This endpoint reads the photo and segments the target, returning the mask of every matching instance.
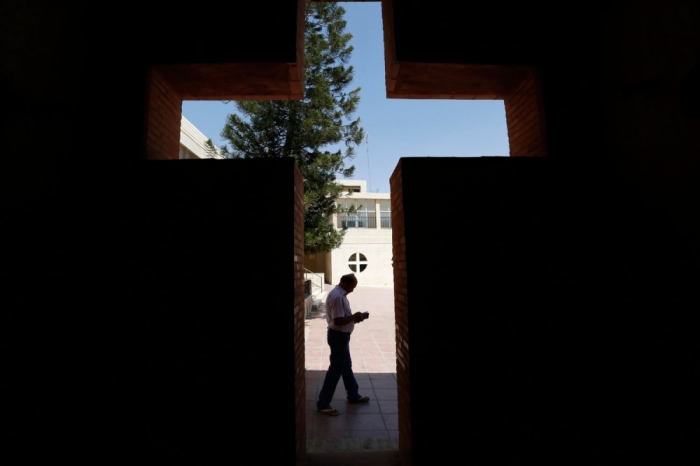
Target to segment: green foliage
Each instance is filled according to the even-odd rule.
[[[335,3],[322,3],[308,2],[306,7],[305,54],[305,82],[304,99],[300,101],[235,101],[236,114],[230,114],[221,135],[228,144],[217,149],[227,158],[267,158],[294,157],[304,179],[305,253],[327,252],[341,245],[345,231],[335,231],[331,222],[333,214],[340,211],[334,200],[341,195],[342,187],[335,182],[337,173],[349,178],[354,174],[354,166],[347,166],[345,162],[355,157],[355,148],[365,139],[359,118],[351,119],[360,101],[360,87],[347,91],[353,79],[353,67],[348,64],[353,48],[349,43],[352,35],[345,31],[344,9]],[[341,143],[341,149],[331,152],[327,148]],[[208,140],[209,151],[217,151],[216,146]]]

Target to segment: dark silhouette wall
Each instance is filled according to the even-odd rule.
[[[695,396],[700,387],[691,367],[699,346],[693,335],[699,319],[691,310],[695,285],[685,248],[660,212],[613,175],[553,159],[449,158],[402,158],[392,177],[395,281],[396,285],[399,395],[400,443],[405,464],[614,464],[643,462],[683,464],[696,455],[689,433],[698,414]],[[441,202],[425,203],[425,193],[441,192]],[[401,418],[410,418],[410,429]]]
[[[4,211],[2,256],[4,373],[3,380],[3,449],[32,463],[60,457],[99,462],[116,459],[138,463],[209,464],[242,461],[250,450],[265,449],[270,464],[292,464],[295,460],[295,431],[299,409],[303,435],[303,357],[294,359],[295,349],[303,355],[303,293],[301,267],[293,257],[303,255],[303,236],[297,234],[302,217],[301,201],[302,183],[292,159],[279,160],[193,161],[158,161],[131,165],[109,164],[81,165],[90,175],[77,185],[70,169],[55,172],[42,200],[14,205]],[[262,415],[261,408],[274,405],[274,416]],[[265,447],[275,437],[277,449]],[[294,287],[288,283],[294,271]]]

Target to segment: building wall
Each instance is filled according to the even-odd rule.
[[[181,160],[186,159],[194,159],[196,160],[201,159],[195,153],[191,151],[186,147],[181,144],[179,150],[179,157],[177,157]]]
[[[325,256],[325,275],[324,277],[326,284],[335,284],[339,280],[340,276],[336,277],[333,273],[333,266],[334,262],[332,253],[326,253]]]
[[[314,254],[308,254],[304,256],[304,267],[309,270],[313,272],[320,273],[325,273],[326,267],[326,253],[318,253]]]
[[[187,119],[181,115],[180,130],[180,159],[190,159],[192,158],[203,159],[212,158],[221,159],[224,157],[219,154],[210,155],[207,149],[206,142],[209,138],[205,135]]]
[[[337,282],[341,276],[349,273],[355,273],[361,285],[368,286],[389,287],[393,286],[392,255],[392,228],[381,228],[381,215],[380,202],[388,202],[390,198],[390,193],[376,193],[366,192],[366,180],[339,180],[337,181],[347,187],[359,186],[361,191],[343,195],[339,202],[348,201],[362,206],[370,211],[369,215],[375,216],[376,222],[376,228],[359,228],[351,227],[347,229],[342,245],[330,253],[332,257],[332,281]],[[359,253],[363,254],[367,261],[367,267],[361,273],[358,268],[353,272],[349,266],[349,259],[352,255]],[[334,226],[338,229],[338,215],[333,218]]]
[[[342,245],[338,248],[332,251],[333,259],[333,278],[336,282],[344,274],[355,273],[361,286],[371,286],[388,287],[393,286],[393,273],[391,265],[392,252],[391,247],[391,229],[383,229],[379,230],[360,228],[349,228]],[[366,257],[368,265],[363,272],[354,272],[350,269],[348,260],[352,254],[361,253]]]

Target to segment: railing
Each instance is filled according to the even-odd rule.
[[[344,215],[342,214],[337,216],[337,228],[376,228],[376,215],[364,215],[360,216],[356,215]]]
[[[337,216],[337,228],[370,228],[374,229],[377,227],[376,220],[377,222],[376,215],[351,215],[341,214]],[[391,217],[380,217],[380,228],[391,228]]]
[[[316,276],[319,280],[319,284],[315,283],[311,280],[306,281],[310,282],[309,289],[309,293],[312,294],[312,286],[313,286],[317,287],[321,292],[323,289],[323,277],[313,272],[308,269],[304,268],[305,280],[307,275],[312,275]],[[305,285],[306,287],[306,283],[305,281]]]
[[[311,293],[312,285],[311,287],[312,283],[311,280],[305,280],[304,283],[304,295],[305,299],[312,295],[312,291]]]

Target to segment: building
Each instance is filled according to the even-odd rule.
[[[220,159],[224,158],[221,154],[211,155],[207,150],[206,141],[209,139],[196,127],[182,115],[181,119],[180,130],[180,142],[179,159],[207,159],[211,158]]]
[[[342,197],[336,200],[343,210],[353,207],[357,213],[343,213],[334,215],[333,224],[336,229],[347,228],[343,244],[329,253],[319,254],[312,254],[305,256],[305,267],[314,272],[324,275],[325,283],[334,284],[338,282],[341,276],[350,273],[355,273],[361,286],[377,286],[384,287],[393,286],[391,208],[390,193],[379,193],[367,192],[365,180],[338,180],[344,187]]]

